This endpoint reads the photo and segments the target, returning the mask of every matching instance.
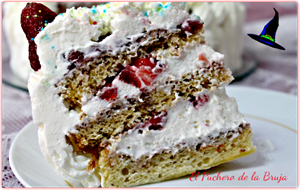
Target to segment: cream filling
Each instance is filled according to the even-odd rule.
[[[151,157],[155,154],[163,150],[172,150],[173,154],[179,150],[175,145],[185,146],[196,145],[199,141],[200,137],[203,143],[208,142],[210,136],[214,137],[218,136],[220,132],[227,132],[231,130],[237,130],[240,124],[246,122],[242,114],[238,110],[235,99],[227,96],[224,88],[220,88],[220,89],[210,94],[209,95],[209,101],[204,106],[200,106],[197,110],[190,101],[181,101],[176,104],[174,108],[170,109],[167,116],[167,122],[162,130],[152,130],[144,129],[142,134],[138,131],[142,129],[135,129],[128,131],[128,135],[121,136],[111,148],[116,150],[116,153],[119,153],[131,156],[132,158],[137,159],[144,155]]]
[[[96,115],[99,111],[99,110],[103,110],[105,108],[110,105],[110,102],[109,102],[105,100],[103,100],[96,96],[96,97],[93,98],[83,105],[82,108],[81,108],[84,113],[88,115],[87,116],[91,117],[95,117]]]
[[[113,84],[116,88],[117,86],[118,92],[118,96],[116,96],[120,99],[125,99],[133,97],[136,97],[140,95],[141,93],[140,89],[130,84],[125,83],[117,79],[113,81]]]
[[[175,78],[180,78],[184,75],[191,72],[191,71],[198,70],[202,68],[204,68],[210,65],[214,62],[221,63],[223,63],[224,55],[214,51],[212,48],[206,45],[202,44],[190,44],[188,43],[183,49],[180,55],[178,56],[169,56],[168,51],[166,50],[162,52],[160,52],[158,56],[163,60],[161,61],[166,62],[168,71],[169,71],[171,75],[175,76]],[[200,53],[201,54],[206,58],[208,62],[202,61],[204,60],[199,60]]]
[[[81,108],[84,113],[88,115],[87,116],[91,117],[95,117],[100,111],[106,109],[104,108],[109,108],[110,104],[111,106],[111,101],[104,100],[100,98],[97,96],[96,96],[89,100],[86,100],[86,98],[81,99],[84,100],[82,108]],[[141,91],[133,85],[125,83],[117,79],[112,82],[113,86],[111,87],[116,87],[117,89],[117,99],[121,100],[119,101],[124,101],[128,98],[135,97],[139,96],[141,93]]]

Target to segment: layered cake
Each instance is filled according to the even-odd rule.
[[[217,51],[225,55],[225,59],[224,61],[225,67],[228,67],[234,74],[242,68],[243,64],[242,58],[243,50],[243,35],[245,35],[243,28],[245,20],[245,16],[246,12],[245,6],[241,3],[235,2],[186,2],[186,10],[191,13],[200,16],[205,23],[203,27],[205,31],[203,35],[207,44]]]
[[[245,18],[245,6],[241,3],[233,2],[186,2],[186,10],[191,13],[200,16],[205,23],[204,27],[205,33],[204,35],[206,43],[215,50],[225,55],[225,67],[228,67],[234,73],[240,70],[243,64],[242,60],[243,46],[243,29]],[[10,64],[13,73],[21,79],[27,81],[31,70],[28,60],[28,55],[26,38],[21,29],[19,24],[20,22],[20,15],[21,11],[25,6],[27,2],[6,2],[3,6],[4,11],[3,26],[9,45],[11,57]],[[66,8],[74,6],[77,7],[80,5],[90,7],[94,4],[99,4],[99,2],[95,3],[91,2],[44,2],[44,4],[56,13],[65,12]]]
[[[206,45],[203,35],[203,22],[198,16],[189,14],[182,3],[129,2],[125,3],[111,3],[91,8],[67,9],[66,13],[57,15],[40,4],[30,3],[23,9],[21,21],[23,29],[30,44],[29,48],[31,65],[34,70],[30,75],[28,86],[32,103],[34,125],[39,127],[39,142],[43,155],[55,171],[69,184],[74,187],[127,187],[156,182],[187,175],[197,170],[203,170],[250,154],[256,150],[251,141],[251,128],[239,111],[235,99],[227,96],[225,88],[233,79],[230,70],[224,67],[224,56]]]

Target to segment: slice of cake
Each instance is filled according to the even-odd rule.
[[[223,62],[224,56],[206,45],[202,35],[203,23],[198,16],[189,15],[182,3],[135,3],[111,3],[91,8],[67,9],[66,13],[56,16],[40,4],[33,3],[26,6],[22,13],[22,26],[31,45],[29,49],[32,67],[35,71],[31,73],[28,85],[32,104],[34,122],[39,128],[39,141],[43,155],[58,174],[72,186],[97,187],[126,187],[161,181],[190,174],[195,171],[209,168],[249,154],[256,151],[251,142],[251,129],[238,109],[235,99],[226,95],[225,88],[233,79],[229,70],[225,68]],[[33,28],[31,23],[39,23]]]

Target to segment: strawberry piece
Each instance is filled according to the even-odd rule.
[[[31,67],[33,70],[38,71],[41,67],[40,63],[39,62],[39,58],[37,54],[36,53],[37,46],[36,45],[34,41],[30,41],[29,44],[29,59]]]
[[[138,88],[142,88],[142,84],[141,80],[147,86],[151,85],[153,81],[163,70],[164,66],[161,66],[161,68],[155,68],[157,67],[157,63],[155,62],[153,58],[149,57],[145,58],[141,58],[143,59],[135,58],[132,60],[133,64],[133,66],[127,66],[120,74],[120,80],[126,83],[131,84],[137,87]]]
[[[24,32],[29,43],[29,58],[32,69],[36,71],[40,69],[41,67],[38,56],[36,53],[36,45],[34,41],[34,39],[37,35],[45,26],[46,25],[54,20],[57,15],[57,14],[42,4],[38,3],[27,3],[26,7],[23,10],[21,14],[21,26]]]
[[[147,128],[150,130],[162,130],[165,125],[167,121],[167,111],[164,111],[158,115],[153,117],[148,121],[140,126],[142,127],[143,128],[149,127]]]
[[[134,61],[134,65],[138,68],[137,69],[136,73],[144,83],[147,86],[151,85],[153,80],[164,70],[161,68],[154,69],[157,65],[157,64],[154,59],[155,58],[148,57],[147,58],[143,58],[138,60],[132,60]]]
[[[132,85],[138,87],[136,88],[141,88],[141,84],[142,86],[140,79],[136,76],[135,71],[132,70],[131,66],[128,66],[124,69],[123,69],[119,76],[119,79],[124,82]]]
[[[71,70],[77,67],[81,67],[83,65],[84,59],[84,53],[79,51],[75,51],[73,50],[69,53],[68,58],[69,63],[70,61],[70,65],[68,67],[69,70]]]
[[[158,74],[154,74],[151,69],[147,68],[143,67],[145,68],[138,69],[136,72],[137,76],[139,76],[142,81],[143,81],[146,86],[147,86],[151,85],[152,81],[156,78]]]
[[[198,31],[202,29],[203,25],[203,23],[197,20],[187,20],[183,22],[181,26],[181,29],[192,34],[194,34],[198,32]]]
[[[109,101],[113,100],[117,98],[118,92],[116,87],[114,88],[109,87],[105,89],[104,90],[101,95],[100,98],[105,100]]]
[[[155,116],[149,120],[150,126],[149,125],[149,130],[162,130],[165,125],[167,121],[167,112],[165,111],[160,114],[161,115]]]
[[[209,64],[209,62],[206,57],[203,53],[200,53],[198,56],[199,61],[203,61],[208,64]]]
[[[137,67],[137,68],[146,67],[150,67],[152,70],[156,65],[156,63],[155,62],[151,62],[151,58],[149,57],[150,58],[146,58],[138,59],[136,58],[131,61],[133,61],[133,65]]]
[[[209,100],[209,96],[205,94],[199,96],[198,97],[196,100],[194,96],[191,100],[190,98],[190,100],[195,108],[195,109],[199,109],[198,108],[205,105]]]

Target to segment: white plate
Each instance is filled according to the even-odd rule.
[[[297,187],[297,97],[281,93],[251,88],[228,86],[227,93],[231,96],[235,97],[238,103],[240,111],[245,114],[246,118],[251,124],[254,136],[253,140],[258,149],[257,152],[249,156],[206,170],[210,176],[215,176],[220,172],[222,177],[228,175],[229,177],[234,176],[233,181],[208,181],[206,177],[202,180],[204,171],[201,171],[197,181],[193,177],[191,182],[190,175],[176,179],[158,183],[142,186],[145,187]],[[31,122],[22,129],[15,139],[10,150],[10,164],[13,171],[16,176],[25,187],[69,187],[66,182],[56,175],[44,159],[39,148],[37,136],[37,127]],[[270,179],[265,181],[263,179],[265,172],[269,172],[273,176],[286,176],[287,180],[278,182]],[[239,181],[238,179],[244,173],[250,178],[246,181]],[[255,171],[260,180],[256,181],[251,180],[251,177]]]

